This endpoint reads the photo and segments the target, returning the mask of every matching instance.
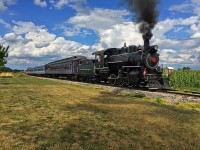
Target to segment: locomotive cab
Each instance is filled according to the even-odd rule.
[[[104,80],[102,81],[107,81],[109,69],[108,68],[108,55],[106,54],[105,53],[106,50],[101,50],[103,51],[98,51],[93,53],[94,56],[95,54],[94,67],[94,72],[96,76],[99,81]]]

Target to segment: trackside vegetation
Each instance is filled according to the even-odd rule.
[[[103,150],[107,149],[115,150],[146,149],[150,150],[161,149],[168,149],[195,150],[200,149],[200,112],[196,110],[185,108],[181,102],[178,107],[165,104],[161,98],[151,101],[147,98],[143,96],[126,95],[114,94],[104,89],[93,86],[79,85],[74,85],[61,81],[54,81],[21,75],[10,78],[0,78],[0,149],[5,150],[15,149],[32,150],[42,150],[53,149],[58,150],[67,149],[82,150],[80,149],[95,150]],[[193,103],[186,107],[199,107],[199,105]]]
[[[177,70],[175,71],[174,71],[172,75],[170,77],[170,84],[173,88],[178,89],[189,91],[193,91],[200,92],[200,70]]]

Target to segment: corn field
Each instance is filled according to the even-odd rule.
[[[189,87],[194,88],[200,88],[200,71],[198,70],[178,70],[174,71],[172,75],[170,77],[170,85],[174,88],[188,88],[186,87],[191,88]]]

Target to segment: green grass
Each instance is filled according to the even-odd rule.
[[[0,79],[0,149],[23,149],[27,150],[36,149],[40,150],[51,149],[104,149],[154,149],[179,149],[183,150],[200,149],[200,113],[195,110],[186,109],[181,107],[166,105],[149,101],[144,98],[140,98],[136,96],[113,94],[102,89],[92,88],[90,86],[76,85],[71,85],[66,83],[22,76]]]

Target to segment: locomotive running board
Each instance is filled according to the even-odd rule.
[[[107,62],[111,64],[116,63],[122,63],[122,61],[118,61],[114,62]]]
[[[141,68],[141,66],[122,66],[122,68]]]

